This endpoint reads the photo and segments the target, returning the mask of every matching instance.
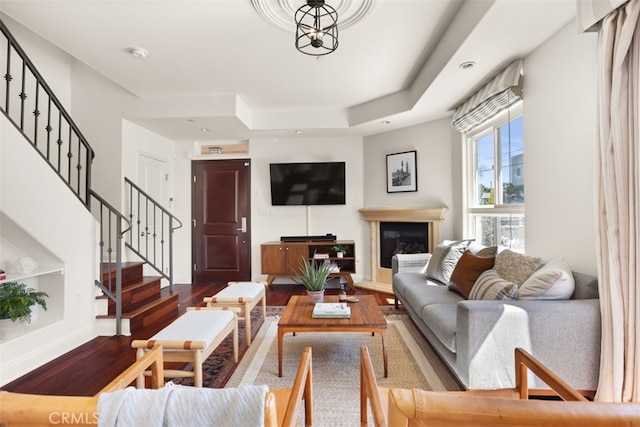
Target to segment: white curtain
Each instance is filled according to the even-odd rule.
[[[600,29],[598,44],[598,82],[596,154],[596,207],[599,220],[597,249],[602,320],[602,346],[599,384],[596,400],[616,402],[640,402],[640,201],[639,86],[640,48],[638,27],[640,11],[640,0],[632,0],[604,18]]]

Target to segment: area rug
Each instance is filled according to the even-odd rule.
[[[419,334],[407,315],[387,315],[388,328],[387,337],[389,378],[383,378],[382,344],[380,336],[367,333],[298,333],[294,336],[288,333],[284,338],[283,377],[277,377],[277,328],[278,316],[271,316],[265,322],[251,346],[227,383],[226,388],[252,384],[265,384],[273,388],[284,388],[292,385],[303,347],[312,346],[314,414],[314,424],[321,426],[353,426],[359,424],[359,396],[360,392],[359,349],[365,344],[369,349],[378,383],[381,387],[398,387],[440,391],[461,389],[438,357]],[[300,424],[305,421],[301,412]]]

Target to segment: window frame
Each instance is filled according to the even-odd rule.
[[[477,126],[462,135],[463,147],[463,208],[464,212],[463,228],[465,236],[478,237],[475,218],[480,216],[509,217],[515,217],[525,220],[525,203],[494,203],[502,200],[503,185],[502,174],[502,158],[500,150],[500,140],[499,135],[500,127],[520,117],[524,118],[523,101],[518,100],[492,118]],[[493,133],[494,174],[493,178],[494,186],[493,204],[483,205],[476,203],[476,193],[478,186],[476,163],[477,147],[476,141]],[[524,242],[522,248],[511,248],[518,252],[524,251]],[[525,175],[523,166],[520,172],[523,180]],[[501,246],[501,241],[493,243]]]

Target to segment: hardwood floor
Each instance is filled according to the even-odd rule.
[[[129,346],[133,339],[148,339],[167,324],[156,324],[127,337],[97,337],[69,352],[2,387],[1,390],[24,393],[89,396],[95,395],[114,378],[135,361],[135,351]],[[202,298],[218,293],[225,285],[184,285],[174,285],[174,292],[179,292],[179,313],[183,314],[187,307],[202,305]],[[285,306],[291,295],[301,295],[306,292],[301,285],[287,284],[272,284],[267,291],[267,306]],[[388,305],[393,295],[357,288],[355,294],[367,294],[374,295],[379,305]],[[338,289],[327,289],[326,293],[330,295],[338,293]]]

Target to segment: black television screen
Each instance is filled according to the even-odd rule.
[[[315,162],[313,163],[274,163],[270,164],[271,201],[273,206],[284,205],[345,205],[345,162]]]

